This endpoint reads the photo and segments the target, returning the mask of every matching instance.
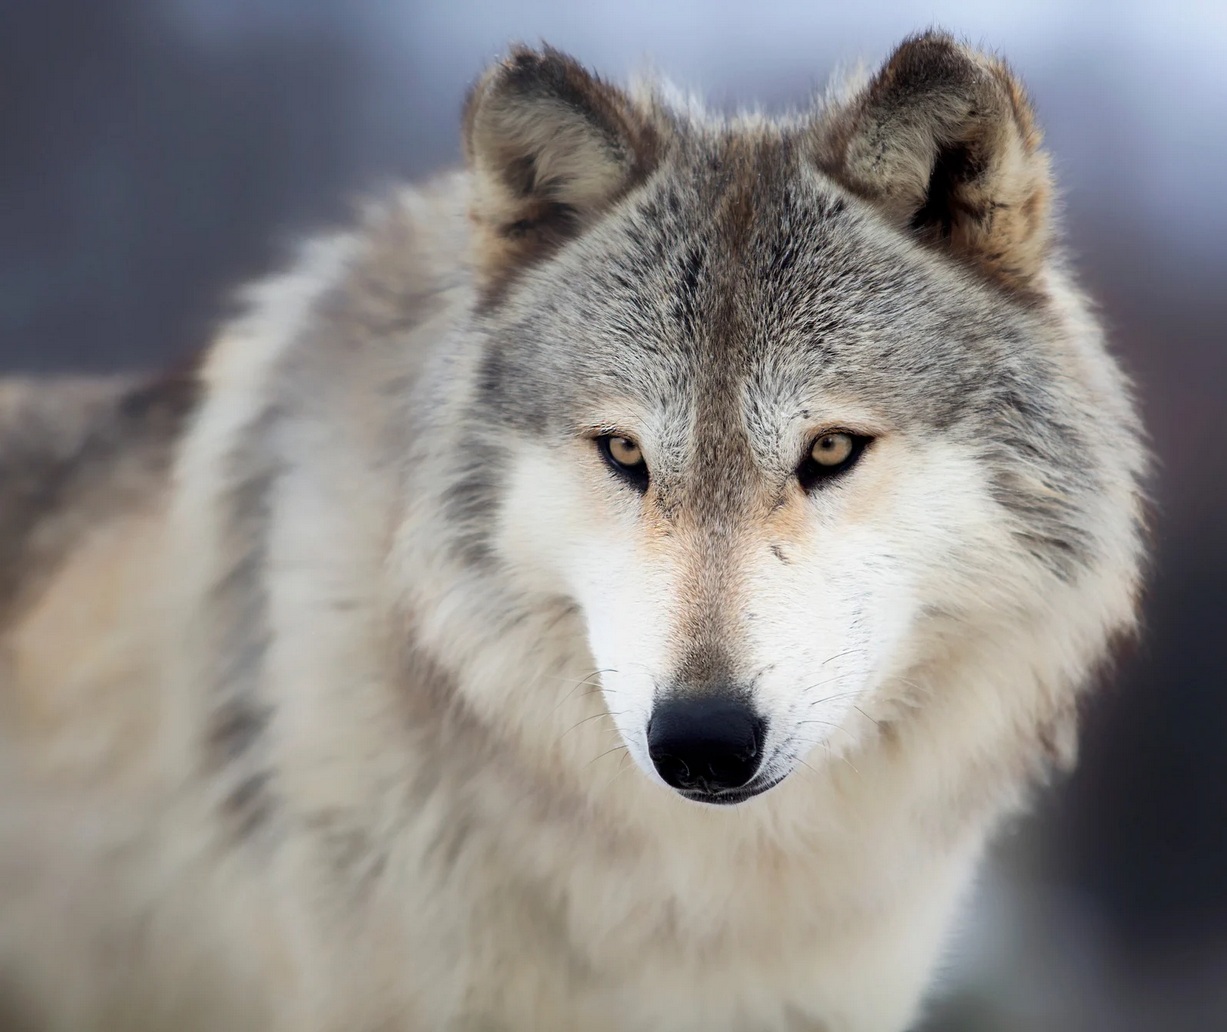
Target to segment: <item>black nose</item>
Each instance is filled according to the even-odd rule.
[[[748,704],[727,698],[713,698],[709,696],[680,696],[658,703],[648,725],[649,754],[659,774],[671,786],[677,789],[707,792],[739,788],[751,780],[760,765],[765,723]]]

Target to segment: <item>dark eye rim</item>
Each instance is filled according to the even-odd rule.
[[[796,475],[803,489],[808,492],[814,491],[839,478],[855,466],[869,444],[875,439],[871,436],[857,433],[851,430],[839,427],[826,429],[812,436],[807,442],[804,455],[797,469]],[[852,449],[845,461],[833,466],[824,465],[814,460],[811,453],[814,445],[822,438],[834,434],[845,434],[852,440]]]
[[[641,457],[639,462],[630,466],[623,464],[612,455],[611,440],[620,439],[631,441],[638,445],[633,438],[621,433],[601,434],[594,438],[597,448],[609,469],[619,478],[641,493],[646,491],[650,479],[646,461]]]

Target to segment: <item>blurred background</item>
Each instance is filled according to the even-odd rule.
[[[839,61],[879,60],[905,34],[935,23],[1007,55],[1032,88],[1062,185],[1069,239],[1139,388],[1161,463],[1157,485],[1156,570],[1150,585],[1145,639],[1121,664],[1088,715],[1081,769],[1000,841],[925,1027],[936,1032],[1209,1032],[1227,1029],[1227,534],[1227,200],[1227,4],[1145,4],[1120,0],[847,4],[833,0],[738,3],[540,0],[501,4],[464,0],[0,0],[0,372],[100,371],[161,365],[202,345],[233,286],[275,266],[298,235],[345,218],[354,198],[395,178],[422,176],[458,161],[458,114],[467,83],[511,40],[548,40],[613,78],[653,65],[722,106],[755,101],[769,109],[802,103]]]

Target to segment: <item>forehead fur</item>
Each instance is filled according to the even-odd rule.
[[[566,421],[605,398],[629,397],[646,409],[674,410],[682,399],[696,399],[709,423],[742,422],[746,391],[765,406],[801,405],[824,396],[857,400],[897,427],[952,427],[991,410],[995,391],[1017,375],[1053,375],[1042,307],[1013,300],[881,225],[872,210],[814,169],[788,127],[702,124],[682,127],[667,159],[644,185],[620,202],[601,224],[525,275],[499,306],[486,313],[488,402],[527,426]],[[721,404],[738,408],[737,414],[720,412]]]

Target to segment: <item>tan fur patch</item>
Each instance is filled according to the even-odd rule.
[[[148,664],[148,650],[140,640],[151,632],[148,617],[150,559],[160,528],[160,514],[156,511],[98,527],[78,546],[47,587],[29,605],[6,636],[5,663],[10,691],[5,695],[6,723],[28,741],[40,743],[40,762],[54,764],[59,772],[89,764],[122,766],[127,759],[141,754],[141,742],[150,742],[157,726],[157,700],[145,699],[143,705],[130,705],[131,686],[149,682],[138,674]]]

